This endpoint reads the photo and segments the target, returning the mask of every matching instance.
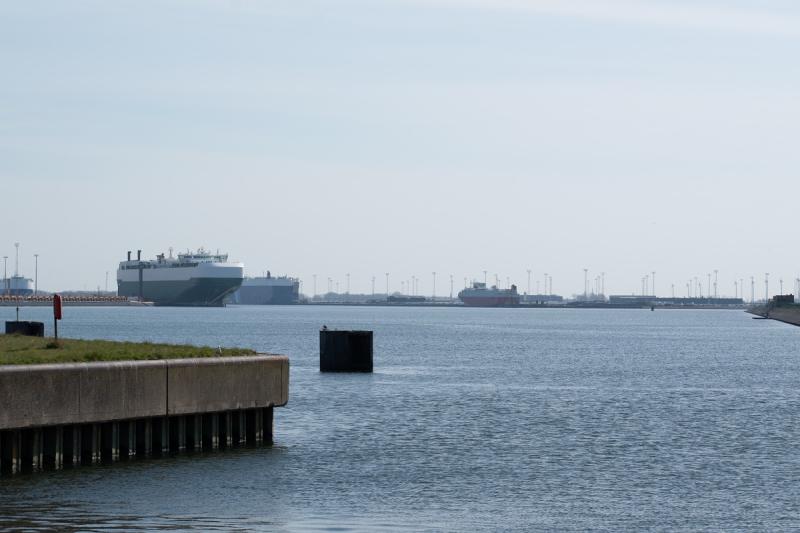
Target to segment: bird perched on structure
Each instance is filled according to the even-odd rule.
[[[323,325],[322,328],[323,331],[327,331],[328,329],[329,328],[325,325]]]

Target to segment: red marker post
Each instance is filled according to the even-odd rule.
[[[57,330],[57,322],[62,319],[62,299],[60,295],[54,293],[53,300],[54,324],[55,340],[57,341],[58,337]]]

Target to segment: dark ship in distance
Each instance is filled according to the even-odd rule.
[[[300,295],[299,290],[300,283],[299,279],[286,276],[273,277],[268,270],[265,276],[245,278],[239,288],[231,296],[229,301],[233,304],[252,305],[285,305],[298,304]]]
[[[485,282],[474,282],[472,287],[464,289],[458,293],[458,297],[466,306],[481,307],[509,307],[518,306],[520,302],[520,295],[518,294],[516,285],[511,285],[511,289],[500,289],[496,286],[487,289]]]

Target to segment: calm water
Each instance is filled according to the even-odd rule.
[[[0,528],[83,530],[405,530],[779,530],[800,528],[800,329],[770,321],[754,321],[741,311],[557,310],[340,308],[298,307],[199,309],[68,308],[59,332],[64,336],[248,346],[291,356],[290,404],[275,413],[275,447],[151,460],[0,480]],[[323,375],[318,372],[318,328],[322,326],[375,330],[375,373],[371,375]],[[49,309],[22,309],[23,318],[49,321]],[[0,319],[11,319],[14,309],[0,308]]]

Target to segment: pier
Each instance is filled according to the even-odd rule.
[[[114,296],[62,296],[62,301],[65,306],[152,306],[152,302],[143,302],[132,300],[126,297]],[[0,307],[49,307],[53,305],[53,295],[24,296],[8,295],[0,295]]]
[[[273,409],[288,403],[289,359],[284,356],[260,355],[256,356],[139,361],[0,366],[0,475],[4,475],[144,457],[272,443],[273,427]]]

